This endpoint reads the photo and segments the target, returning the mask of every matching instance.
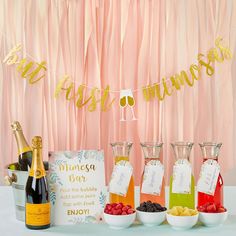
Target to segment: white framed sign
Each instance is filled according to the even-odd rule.
[[[48,178],[49,190],[51,205],[51,222],[55,225],[61,225],[85,223],[97,223],[102,221],[102,214],[106,201],[107,191],[105,185],[105,180],[104,157],[103,151],[95,150],[82,150],[80,151],[69,151],[49,152],[49,169]]]

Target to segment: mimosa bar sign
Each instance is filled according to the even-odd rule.
[[[51,222],[56,225],[74,224],[83,223],[91,223],[100,222],[104,206],[106,202],[106,194],[104,170],[104,156],[103,151],[91,150],[84,150],[76,152],[72,151],[62,152],[50,152],[49,157],[49,171],[48,180],[50,191],[50,199],[52,207],[52,217]]]

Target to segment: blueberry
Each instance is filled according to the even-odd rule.
[[[146,207],[141,207],[140,210],[146,212],[147,208],[146,210]]]
[[[141,207],[146,206],[146,202],[144,202],[140,204]]]
[[[154,212],[156,211],[152,208],[149,208],[149,212]]]
[[[158,209],[162,209],[162,206],[160,204],[156,203],[155,202],[155,207]]]

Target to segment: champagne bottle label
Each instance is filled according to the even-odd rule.
[[[36,204],[26,203],[26,223],[27,225],[36,226],[42,226],[50,224],[50,203]]]

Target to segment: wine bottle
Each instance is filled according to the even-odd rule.
[[[36,135],[32,140],[33,158],[31,167],[26,185],[26,203],[25,224],[27,228],[32,229],[45,229],[50,227],[50,204],[49,200],[48,187],[46,177],[46,172],[43,164],[42,155],[42,138]]]
[[[20,169],[20,170],[24,171],[28,171],[30,169],[32,160],[32,152],[31,148],[28,144],[25,138],[20,124],[18,121],[14,121],[11,125],[13,132],[14,133],[18,148],[18,161]]]

